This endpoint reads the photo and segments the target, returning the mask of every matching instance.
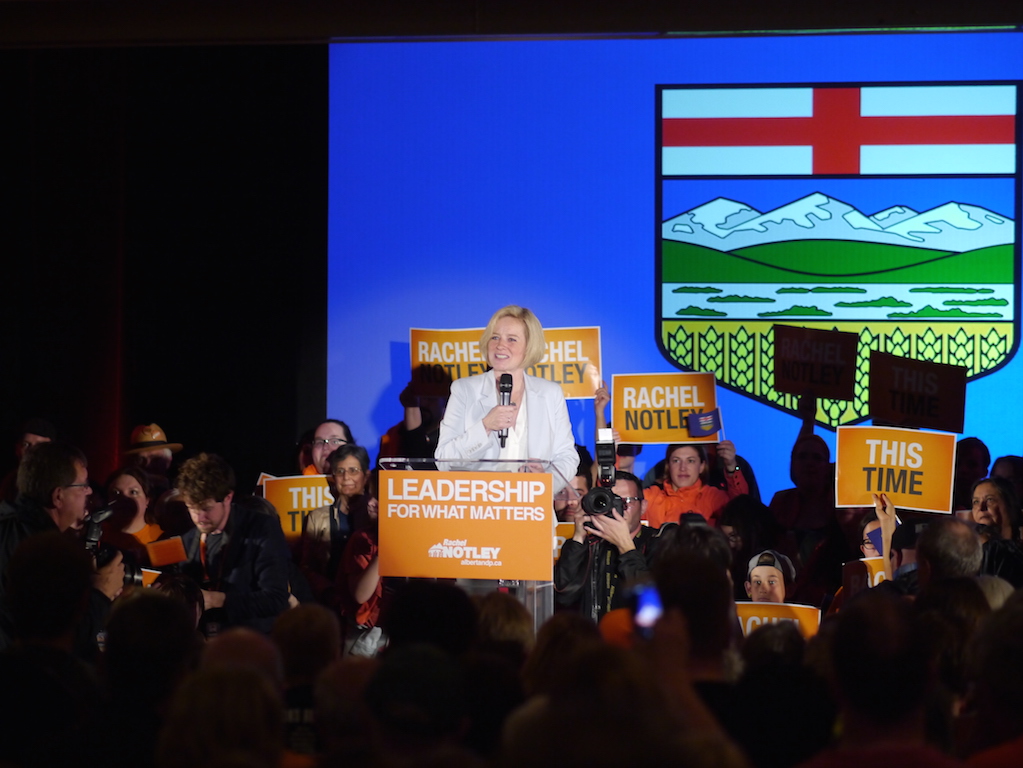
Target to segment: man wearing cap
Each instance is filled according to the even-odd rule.
[[[173,455],[182,449],[182,444],[169,442],[165,433],[159,425],[153,423],[138,426],[132,431],[130,447],[123,452],[128,464],[139,467],[148,474],[153,498],[157,498],[170,488],[169,473]]]
[[[795,575],[793,566],[789,558],[773,550],[766,550],[750,559],[747,571],[748,575],[745,588],[750,600],[754,602],[765,602],[784,603],[786,594],[786,586],[794,580]]]

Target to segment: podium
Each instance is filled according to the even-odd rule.
[[[553,504],[553,491],[569,485],[550,462],[530,460],[489,460],[389,458],[379,460],[379,563],[381,576],[454,580],[472,596],[499,590],[512,594],[531,612],[535,631],[553,614],[553,562],[556,520]]]

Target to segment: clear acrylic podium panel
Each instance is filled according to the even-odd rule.
[[[568,493],[579,495],[550,461],[485,459],[469,461],[462,459],[435,459],[390,457],[379,459],[378,466],[382,469],[394,471],[483,471],[506,472],[538,472],[551,474],[554,493]],[[458,579],[456,583],[472,596],[480,596],[495,591],[505,591],[517,598],[529,611],[533,619],[534,634],[553,614],[554,594],[553,581],[494,579]],[[552,506],[551,513],[551,555],[553,561],[555,527],[557,522]]]

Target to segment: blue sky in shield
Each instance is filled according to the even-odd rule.
[[[662,220],[666,220],[719,197],[724,197],[751,205],[761,212],[766,212],[816,192],[820,192],[851,205],[868,216],[896,205],[904,205],[920,212],[951,202],[978,205],[1010,219],[1015,219],[1015,180],[1011,178],[929,178],[881,179],[865,178],[847,179],[825,178],[801,179],[667,179],[663,183]]]

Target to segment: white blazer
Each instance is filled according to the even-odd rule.
[[[459,459],[472,460],[501,458],[498,432],[487,433],[482,420],[498,402],[498,394],[494,373],[489,371],[470,377],[458,379],[453,382],[435,453],[435,459]],[[525,375],[528,458],[552,462],[564,479],[553,477],[555,493],[576,474],[579,462],[564,396],[560,386],[541,378]],[[476,469],[476,467],[448,465],[440,469]]]

